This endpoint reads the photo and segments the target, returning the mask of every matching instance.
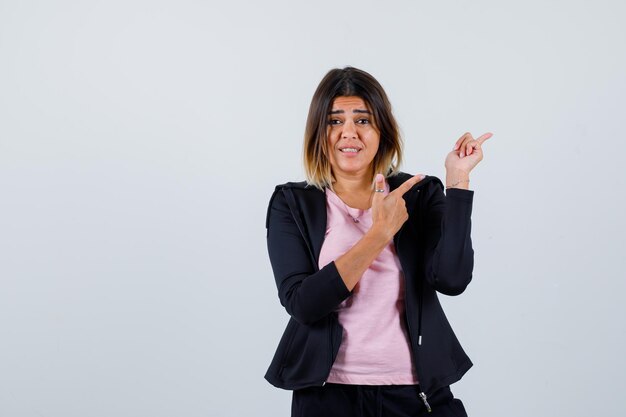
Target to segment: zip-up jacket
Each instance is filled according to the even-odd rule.
[[[325,234],[327,217],[325,192],[304,182],[287,182],[276,187],[269,203],[266,220],[268,250],[281,304],[291,316],[265,377],[273,386],[291,390],[324,385],[337,354],[342,338],[342,329],[335,310],[351,293],[345,285],[333,261],[319,269],[318,260]],[[434,176],[427,176],[403,195],[409,217],[393,238],[405,280],[405,315],[411,349],[421,390],[428,395],[459,380],[472,365],[457,339],[441,307],[437,294],[456,295],[461,294],[472,279],[473,251],[470,234],[473,191],[451,188],[444,195],[442,182]],[[391,192],[412,176],[401,172],[387,178]]]

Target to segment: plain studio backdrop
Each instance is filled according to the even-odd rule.
[[[623,416],[626,337],[624,124],[626,87],[626,8],[622,1],[400,1],[396,2],[196,1],[0,1],[0,417],[289,416],[291,392],[273,388],[263,377],[289,316],[279,303],[266,248],[265,214],[275,184],[304,180],[301,158],[304,124],[312,92],[328,69],[352,65],[372,73],[388,92],[405,139],[404,171],[445,177],[444,158],[462,133],[495,133],[484,145],[485,158],[472,173],[475,268],[473,282],[461,297],[441,297],[451,324],[475,365],[452,389],[465,403],[470,416]]]

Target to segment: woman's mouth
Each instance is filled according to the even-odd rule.
[[[340,148],[339,150],[343,153],[351,153],[355,154],[359,152],[362,149],[357,148],[353,148],[348,147],[344,148]]]

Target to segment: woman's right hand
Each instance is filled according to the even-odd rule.
[[[423,179],[426,175],[418,174],[407,180],[397,188],[385,196],[384,193],[375,191],[372,200],[372,218],[373,222],[371,230],[381,234],[388,242],[395,235],[409,217],[406,207],[406,203],[402,196],[417,183]],[[385,177],[380,173],[376,175],[375,184],[375,189],[380,190],[385,190]]]

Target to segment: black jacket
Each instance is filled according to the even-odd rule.
[[[291,316],[265,377],[271,384],[284,389],[297,389],[324,384],[337,354],[342,338],[342,331],[335,310],[342,301],[351,295],[338,272],[334,260],[319,270],[318,259],[325,234],[327,215],[325,193],[305,182],[290,182],[277,186],[270,200],[266,220],[268,251],[281,303]],[[473,251],[470,234],[473,191],[452,188],[444,195],[442,183],[437,177],[427,176],[404,194],[409,218],[393,238],[405,278],[406,321],[417,374],[421,388],[428,396],[440,388],[458,381],[472,365],[449,325],[437,297],[436,291],[449,295],[461,294],[472,279]],[[404,172],[387,178],[391,191],[412,176]]]

